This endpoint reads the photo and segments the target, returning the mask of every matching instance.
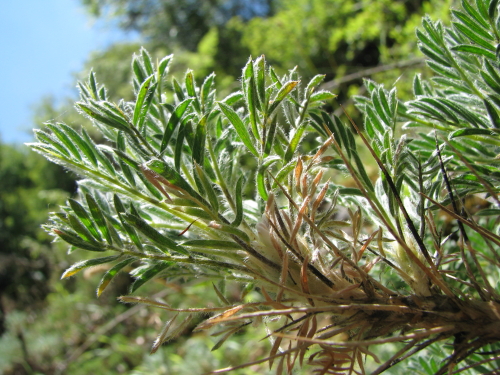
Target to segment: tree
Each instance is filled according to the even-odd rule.
[[[0,253],[1,263],[0,274],[0,293],[2,297],[0,301],[1,318],[0,323],[0,334],[5,331],[4,321],[7,310],[20,309],[31,309],[39,307],[49,290],[48,282],[51,270],[51,258],[48,250],[51,238],[40,228],[49,210],[62,203],[75,189],[74,179],[59,167],[34,154],[10,145],[0,145]]]
[[[326,80],[338,79],[347,74],[370,67],[413,58],[413,32],[423,14],[428,13],[445,20],[451,1],[379,1],[365,0],[360,2],[335,0],[251,1],[183,1],[161,0],[152,1],[136,0],[83,0],[89,11],[96,16],[107,15],[118,20],[121,27],[137,29],[145,38],[152,53],[158,48],[165,49],[170,53],[181,50],[196,53],[199,60],[209,59],[213,64],[208,67],[218,74],[230,75],[234,79],[238,77],[245,58],[251,54],[255,57],[264,54],[279,73],[283,74],[293,67],[293,61],[299,60],[299,73],[307,80],[318,74],[326,74]],[[208,57],[200,50],[200,45],[206,37],[215,38],[215,49]],[[393,67],[397,71],[386,77],[390,83],[402,72],[399,68]],[[341,88],[341,99],[347,96],[349,86],[344,84]],[[361,79],[354,82],[361,86]]]
[[[270,0],[255,0],[251,1],[237,0],[185,1],[177,0],[82,0],[83,3],[93,15],[101,17],[104,13],[119,20],[120,26],[125,29],[137,30],[155,45],[172,49],[180,47],[192,52],[196,50],[199,43],[212,27],[222,27],[233,17],[241,17],[245,20],[260,16],[265,17],[273,14],[276,1]]]

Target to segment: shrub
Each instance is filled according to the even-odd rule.
[[[133,58],[135,102],[109,103],[105,88],[99,86],[93,73],[80,88],[81,98],[76,107],[94,122],[107,141],[97,146],[83,129],[81,133],[63,124],[47,125],[48,131],[36,131],[38,142],[30,147],[80,175],[78,200],[69,200],[60,213],[53,213],[46,229],[75,248],[101,254],[71,266],[62,276],[68,277],[89,266],[110,264],[97,289],[99,296],[115,275],[124,270],[134,277],[130,295],[121,297],[122,302],[147,304],[167,311],[171,316],[153,345],[152,352],[188,327],[195,313],[207,314],[196,330],[220,329],[216,350],[233,334],[249,325],[265,324],[273,344],[269,356],[260,361],[276,366],[276,373],[291,372],[295,364],[306,361],[320,373],[365,373],[365,356],[380,361],[371,347],[381,344],[393,350],[372,373],[379,374],[409,357],[411,366],[436,374],[454,373],[478,368],[482,373],[497,369],[500,309],[497,283],[499,260],[498,197],[500,171],[498,167],[500,88],[498,68],[498,1],[477,0],[474,5],[464,0],[461,10],[452,10],[453,22],[449,28],[425,18],[417,33],[421,49],[436,75],[429,83],[416,76],[414,82],[415,100],[400,102],[395,89],[387,90],[373,82],[366,82],[370,97],[356,99],[365,116],[363,128],[322,111],[322,104],[335,96],[317,89],[324,76],[317,76],[304,85],[294,71],[280,78],[262,57],[248,61],[242,72],[241,90],[219,100],[216,96],[214,75],[207,76],[198,88],[193,72],[188,70],[182,82],[166,83],[170,55],[154,65],[145,49]],[[177,308],[163,301],[135,295],[136,290],[153,278],[212,280],[221,306]],[[225,282],[242,284],[241,298],[236,302],[224,294]],[[372,173],[368,168],[366,154],[371,155],[380,172]],[[410,358],[424,350],[431,358],[425,361]],[[250,301],[245,297],[254,288],[261,299]],[[402,134],[397,126],[405,121]]]

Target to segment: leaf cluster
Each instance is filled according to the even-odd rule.
[[[80,200],[69,200],[60,213],[54,213],[46,229],[76,249],[98,253],[96,257],[78,262],[65,271],[64,278],[91,266],[108,264],[97,291],[99,296],[120,271],[133,275],[132,293],[155,277],[175,281],[202,279],[221,281],[213,288],[222,306],[192,308],[174,307],[162,301],[134,295],[121,297],[122,302],[141,303],[168,311],[171,317],[159,334],[152,351],[184,330],[198,312],[210,315],[195,328],[199,330],[218,329],[214,350],[243,328],[266,320],[274,343],[266,360],[280,374],[306,362],[324,373],[365,373],[365,355],[380,363],[370,346],[395,342],[402,346],[372,372],[377,374],[439,342],[449,343],[453,350],[438,367],[431,363],[429,369],[440,375],[473,357],[480,348],[495,349],[500,337],[498,322],[500,297],[496,282],[499,264],[498,205],[498,108],[498,1],[477,0],[474,4],[464,0],[461,10],[454,10],[450,28],[426,18],[417,34],[421,48],[436,76],[427,82],[417,75],[414,81],[414,100],[403,102],[395,91],[366,80],[368,96],[355,99],[366,119],[362,128],[349,118],[350,124],[322,109],[323,104],[336,96],[317,89],[325,76],[317,75],[304,85],[294,69],[281,76],[261,57],[249,60],[241,72],[241,89],[219,100],[213,73],[197,84],[193,71],[188,70],[182,80],[167,79],[171,55],[155,63],[144,48],[132,60],[134,100],[113,103],[92,72],[87,83],[79,84],[81,98],[76,107],[96,125],[106,141],[97,145],[86,133],[62,124],[49,124],[46,131],[36,131],[38,142],[30,146],[51,160],[78,173],[84,179],[79,182]],[[226,280],[245,285],[238,302],[229,301],[223,287]],[[362,149],[368,152],[379,168],[376,176],[369,174]],[[337,184],[338,170],[351,176],[352,186]],[[260,293],[257,302],[244,299],[254,287]],[[494,359],[477,364],[492,367]],[[467,202],[481,202],[480,210]]]

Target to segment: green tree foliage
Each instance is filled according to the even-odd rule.
[[[306,364],[318,371],[380,374],[404,360],[416,371],[431,374],[496,372],[498,368],[500,293],[498,289],[500,186],[498,163],[500,111],[498,68],[499,20],[498,0],[463,1],[460,10],[453,10],[451,27],[425,17],[417,34],[421,51],[427,56],[427,65],[437,73],[430,81],[415,76],[413,100],[399,100],[396,91],[366,80],[369,97],[356,99],[365,117],[363,128],[324,111],[323,104],[335,95],[317,89],[325,76],[301,82],[295,69],[281,76],[261,57],[249,60],[242,70],[240,90],[218,97],[213,73],[198,84],[191,69],[180,79],[167,77],[171,55],[155,63],[144,49],[132,58],[134,101],[111,102],[93,73],[81,88],[81,98],[77,105],[83,115],[91,119],[107,141],[99,145],[85,134],[61,124],[39,133],[31,148],[80,175],[78,200],[69,200],[61,211],[51,215],[47,230],[87,256],[64,271],[65,278],[91,267],[106,265],[96,293],[101,294],[118,273],[127,272],[134,278],[129,295],[120,300],[160,308],[169,316],[152,346],[152,353],[190,326],[197,313],[206,313],[194,330],[215,332],[214,350],[243,328],[265,324],[273,343],[266,358],[278,375]],[[136,295],[155,280],[174,283],[199,282],[206,295],[206,280],[212,281],[214,303],[207,307],[171,300],[166,301]],[[380,169],[373,179],[368,175],[361,149],[367,150]],[[349,174],[355,187],[342,185],[338,172]],[[228,295],[227,285],[241,285],[240,295]],[[312,136],[312,146],[304,147],[305,136]],[[163,95],[170,85],[174,97]],[[379,357],[373,347],[382,343]],[[246,363],[221,372],[244,368]],[[417,356],[427,353],[427,361]]]
[[[363,75],[374,75],[379,83],[391,84],[402,74],[410,78],[415,66],[421,64],[421,59],[415,57],[414,30],[425,12],[446,21],[448,15],[449,1],[380,1],[366,0],[361,2],[333,0],[253,1],[189,1],[157,0],[153,1],[135,0],[81,0],[95,17],[107,17],[118,21],[122,28],[137,30],[143,38],[142,43],[151,53],[153,61],[173,52],[177,56],[171,67],[172,74],[183,74],[188,67],[197,72],[198,77],[204,77],[215,71],[219,90],[228,92],[235,88],[234,82],[240,75],[240,70],[249,55],[257,56],[264,54],[279,74],[284,74],[296,64],[303,79],[307,80],[318,74],[326,74],[327,88],[335,89],[344,104],[349,104],[349,98],[361,88]],[[131,69],[127,57],[139,48],[137,43],[113,45],[103,52],[91,54],[79,79],[84,79],[91,70],[98,74],[112,100],[132,99],[128,86],[131,76]],[[60,107],[47,101],[37,109],[37,123],[57,118],[68,124],[78,124],[76,113],[69,101]],[[405,80],[401,80],[402,96],[411,91]],[[372,72],[365,69],[379,65],[383,67]],[[93,136],[97,135],[88,124],[87,129]],[[360,71],[365,73],[351,76]]]
[[[83,4],[96,16],[106,15],[117,18],[121,27],[138,31],[154,44],[172,49],[180,47],[189,51],[196,51],[199,43],[212,27],[222,27],[232,18],[237,16],[247,19],[260,16],[265,17],[273,13],[276,1],[270,0],[254,0],[250,1],[240,0],[213,0],[209,1],[197,0],[184,1],[180,0],[82,0]]]
[[[52,270],[51,259],[48,251],[50,239],[40,227],[48,211],[64,201],[75,189],[73,177],[69,175],[60,168],[38,156],[16,147],[2,144],[0,148],[0,282],[2,321],[1,333],[5,330],[3,314],[12,309],[29,309],[37,307],[49,291],[48,281]]]
[[[94,15],[99,16],[105,14],[120,21],[121,27],[139,30],[146,39],[148,49],[153,52],[158,48],[167,48],[168,52],[186,51],[197,56],[190,61],[190,68],[199,60],[212,64],[207,67],[220,75],[231,75],[235,80],[239,75],[239,70],[248,55],[259,56],[263,53],[281,75],[292,68],[295,60],[299,65],[299,73],[307,80],[318,74],[326,74],[327,81],[362,69],[396,61],[411,59],[415,49],[412,43],[414,29],[425,12],[446,20],[451,1],[388,1],[297,0],[287,1],[183,1],[161,0],[152,1],[134,0],[84,0],[83,2]],[[214,47],[208,50],[202,47],[209,41]],[[401,71],[388,77],[392,81]]]

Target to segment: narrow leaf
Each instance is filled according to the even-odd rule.
[[[169,267],[172,264],[169,262],[159,262],[155,264],[144,268],[140,270],[140,274],[134,275],[136,278],[132,285],[130,289],[131,293],[135,292],[139,288],[143,285],[148,281],[152,279],[156,276],[162,271]]]
[[[188,251],[174,241],[159,232],[138,216],[126,213],[127,214],[123,214],[124,219],[135,228],[139,230],[143,234],[150,240],[159,246],[161,251],[162,249],[165,253],[169,252],[163,250],[168,249],[175,251],[184,255],[189,255]]]
[[[195,135],[192,150],[192,157],[194,162],[203,166],[204,162],[204,158],[206,145],[205,144],[206,140],[207,126],[207,116],[205,115],[200,119],[198,123],[195,131]]]
[[[169,55],[165,57],[158,63],[158,76],[159,74],[158,80],[163,77],[164,74],[168,71],[168,67],[172,59],[173,55]]]
[[[227,105],[223,103],[219,102],[219,106],[224,114],[235,129],[240,139],[244,144],[247,148],[253,155],[258,157],[258,153],[251,139],[247,129],[242,121],[238,115],[232,108]]]
[[[88,115],[92,118],[104,124],[123,131],[129,131],[128,126],[125,126],[122,121],[116,121],[116,119],[104,115],[100,113],[96,110],[88,105],[83,103],[77,102],[76,105]]]
[[[333,99],[337,97],[338,96],[328,91],[320,91],[311,95],[309,102],[311,103],[319,101],[325,101]]]
[[[97,159],[94,150],[84,138],[76,131],[72,128],[64,124],[58,124],[59,127],[65,131],[65,132],[74,143],[83,153],[92,164],[97,167],[98,165]]]
[[[243,181],[244,177],[242,176],[241,175],[236,184],[235,195],[235,200],[236,208],[235,217],[231,225],[237,227],[240,225],[243,219],[243,200],[242,193]]]
[[[290,92],[298,85],[299,81],[290,81],[286,83],[285,83],[281,89],[279,90],[270,107],[269,108],[267,115],[270,116],[273,112],[279,105]]]
[[[94,223],[91,219],[87,212],[81,204],[73,199],[69,199],[69,202],[72,209],[87,229],[98,242],[102,241],[102,238],[97,229]]]
[[[112,238],[109,231],[103,214],[99,206],[94,198],[90,194],[86,194],[86,201],[89,208],[91,214],[100,231],[110,245],[114,244],[113,243]]]
[[[268,168],[281,159],[279,156],[272,156],[265,159],[260,167],[259,167],[257,175],[257,188],[258,192],[261,197],[265,202],[268,200],[268,196],[267,189],[265,185],[266,178],[265,174]]]
[[[219,205],[218,201],[217,194],[213,186],[213,184],[209,179],[202,168],[196,163],[194,167],[197,175],[203,186],[204,190],[212,208],[213,212],[217,213],[219,210]]]
[[[106,288],[110,283],[115,276],[125,267],[135,261],[136,259],[132,258],[128,258],[116,264],[105,273],[100,281],[99,285],[98,285],[96,293],[98,298],[103,293]]]
[[[74,143],[71,139],[66,133],[60,126],[51,124],[46,124],[47,128],[49,128],[64,145],[71,153],[74,156],[81,162],[82,158],[79,151],[76,147]]]
[[[111,256],[106,257],[91,259],[78,262],[74,264],[65,271],[61,277],[63,279],[74,275],[83,269],[94,266],[114,261],[121,257],[121,254],[117,255]]]
[[[451,139],[459,137],[467,136],[482,135],[488,136],[492,136],[496,135],[492,131],[487,129],[471,128],[467,128],[465,129],[461,129],[453,132],[449,134],[448,138]]]
[[[56,229],[53,229],[53,232],[59,236],[63,240],[73,246],[86,250],[100,252],[105,251],[105,249],[97,244],[90,243],[84,240],[76,234],[69,232],[60,228]]]
[[[316,75],[310,80],[306,88],[306,93],[307,95],[311,95],[313,92],[316,86],[318,85],[324,80],[325,76],[326,75]]]
[[[149,108],[152,102],[157,85],[154,81],[155,76],[151,75],[143,82],[140,88],[136,99],[136,103],[134,109],[133,119],[133,123],[137,128],[141,129],[149,110]]]
[[[193,98],[189,98],[184,100],[176,106],[173,112],[170,117],[165,129],[162,140],[160,148],[160,154],[164,154],[163,153],[167,147],[169,141],[176,127],[186,111],[189,106],[194,99]]]

